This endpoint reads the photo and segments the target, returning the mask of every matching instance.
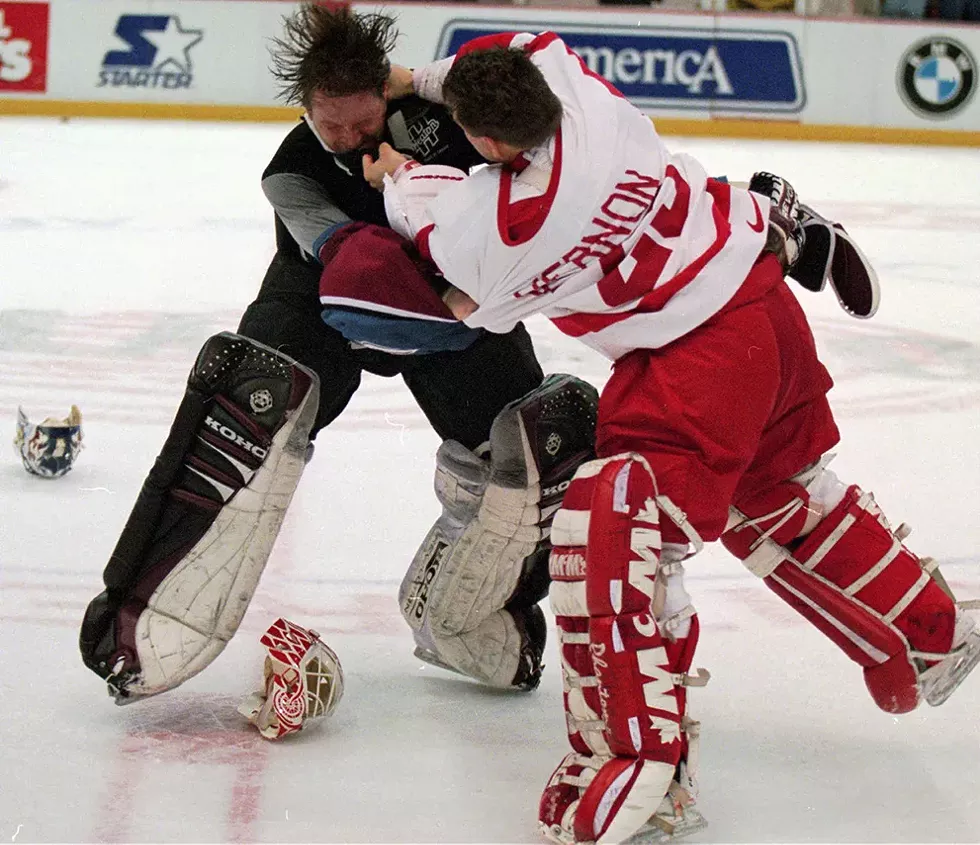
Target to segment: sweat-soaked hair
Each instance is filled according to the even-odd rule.
[[[530,148],[544,143],[554,135],[560,124],[562,116],[561,102],[548,85],[541,72],[524,50],[517,48],[494,48],[465,54],[455,60],[443,83],[443,97],[458,123],[474,136],[485,136],[522,148]]]
[[[307,3],[291,16],[284,18],[284,35],[273,39],[272,56],[272,73],[280,85],[280,96],[285,102],[309,108],[314,92],[319,91],[329,96],[344,96],[368,92],[381,95],[390,70],[388,56],[398,36],[393,17],[377,13],[353,13],[348,6],[332,8]]]

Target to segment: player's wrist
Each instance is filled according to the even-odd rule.
[[[393,181],[397,182],[401,175],[411,170],[420,166],[419,162],[410,158],[408,158],[397,166],[391,174],[391,177]]]

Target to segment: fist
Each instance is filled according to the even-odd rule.
[[[408,68],[398,65],[392,65],[389,74],[387,82],[388,88],[387,94],[389,99],[397,99],[414,94],[414,86],[412,70]]]
[[[387,143],[382,143],[379,148],[378,156],[376,160],[366,153],[362,159],[363,178],[374,188],[378,190],[383,190],[385,176],[394,174],[397,169],[410,160],[407,156],[400,153]]]

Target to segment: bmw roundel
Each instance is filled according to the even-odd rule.
[[[915,43],[903,55],[898,68],[898,87],[903,99],[912,110],[925,117],[932,118],[949,118],[963,108],[973,96],[977,81],[977,68],[975,60],[965,46],[945,36],[934,36]]]

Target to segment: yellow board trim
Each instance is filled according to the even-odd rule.
[[[837,125],[833,124],[803,124],[790,122],[719,118],[704,120],[662,118],[655,121],[657,129],[661,134],[724,137],[750,139],[818,141],[882,144],[912,144],[980,147],[980,131]]]
[[[302,112],[297,108],[185,103],[181,104],[52,100],[6,99],[0,98],[0,115],[37,116],[62,117],[125,118],[165,120],[237,121],[256,122],[288,121],[297,119]]]
[[[819,141],[884,144],[915,144],[976,147],[980,146],[980,131],[810,124],[781,121],[718,118],[709,120],[658,118],[655,125],[661,134],[774,140]],[[296,108],[202,104],[177,104],[56,100],[8,99],[0,98],[0,115],[152,119],[173,120],[271,122],[296,120],[300,112]]]

